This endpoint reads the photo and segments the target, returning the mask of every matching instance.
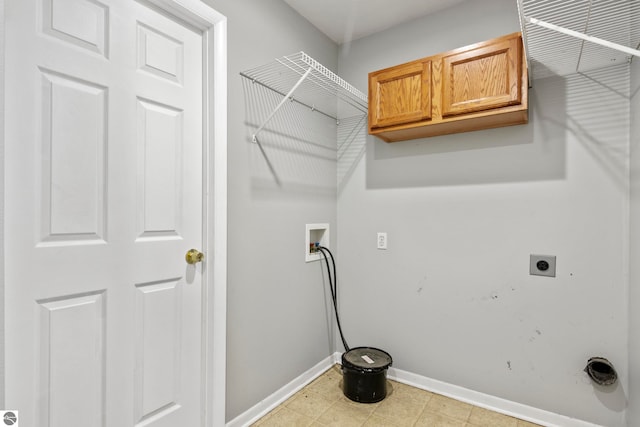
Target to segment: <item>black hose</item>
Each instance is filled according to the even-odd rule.
[[[323,255],[327,269],[330,287],[336,320],[339,332],[345,351],[349,351],[349,347],[346,341],[342,330],[338,312],[337,303],[337,279],[335,261],[333,256],[331,252],[328,248],[318,245],[316,249],[320,251]],[[332,275],[328,260],[327,253],[328,253],[332,263],[333,269],[333,280]]]

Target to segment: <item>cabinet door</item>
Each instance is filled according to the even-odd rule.
[[[431,119],[431,60],[415,62],[384,70],[371,74],[369,80],[369,120],[370,128],[377,128],[426,120]]]
[[[444,56],[442,60],[443,79],[442,88],[442,106],[443,116],[457,115],[520,104],[522,95],[520,86],[522,69],[522,50],[520,37],[513,37],[506,39],[501,39],[493,43],[480,45],[472,49]]]

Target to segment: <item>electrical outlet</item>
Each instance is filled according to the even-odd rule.
[[[378,232],[377,235],[377,249],[387,250],[387,233],[385,232]]]
[[[556,277],[556,256],[544,255],[536,255],[532,254],[530,257],[530,275],[535,275],[552,277]]]

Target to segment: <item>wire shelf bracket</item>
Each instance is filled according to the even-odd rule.
[[[261,125],[258,128],[252,136],[253,142],[257,142],[257,136],[264,127],[274,116],[277,112],[287,100],[292,99],[292,95],[296,90],[303,82],[307,78],[311,71],[310,67],[302,76],[298,81],[290,90],[274,109]]]

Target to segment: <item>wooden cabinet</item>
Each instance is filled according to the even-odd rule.
[[[528,79],[520,32],[378,71],[369,74],[369,133],[389,142],[527,123],[527,99]]]

